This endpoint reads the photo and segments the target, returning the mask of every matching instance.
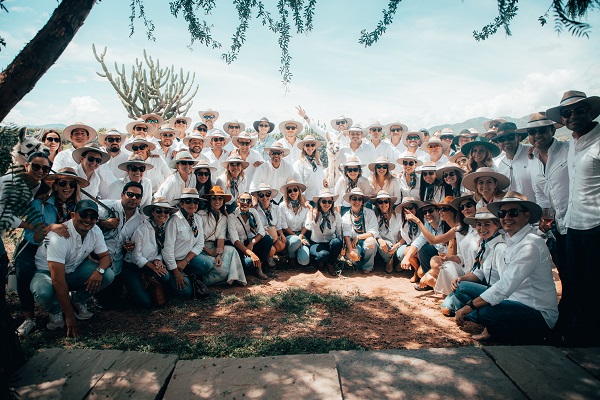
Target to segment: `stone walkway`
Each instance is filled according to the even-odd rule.
[[[48,349],[33,357],[15,376],[15,385],[21,399],[239,399],[526,399],[600,399],[600,348],[576,349],[561,349],[544,346],[492,346],[434,349],[375,351],[336,351],[328,354],[298,355],[238,359],[219,359],[178,360],[178,356],[116,350]]]

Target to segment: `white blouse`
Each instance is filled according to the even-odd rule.
[[[299,232],[303,227],[307,217],[308,209],[307,207],[301,207],[299,213],[297,214],[294,213],[293,208],[287,206],[285,200],[279,204],[280,212],[283,216],[283,220],[282,229],[288,228],[294,232]]]
[[[368,208],[363,207],[364,217],[364,226],[365,233],[371,233],[375,239],[379,237],[379,231],[377,218],[374,211]],[[352,240],[357,234],[354,229],[354,225],[352,219],[351,211],[349,210],[342,218],[342,228],[344,236],[349,236]]]
[[[280,208],[276,205],[271,203],[270,209],[272,217],[271,221],[268,221],[265,213],[259,205],[256,206],[256,209],[259,216],[261,222],[265,227],[272,226],[276,227],[277,230],[283,229],[285,221],[285,216]]]
[[[315,196],[319,195],[320,191],[324,188],[323,182],[325,178],[324,168],[322,164],[317,164],[317,170],[313,171],[312,165],[305,159],[301,158],[294,163],[293,167],[301,182],[306,186],[305,195],[308,200],[312,200]]]
[[[141,268],[149,262],[154,262],[154,260],[158,259],[162,261],[161,253],[159,252],[155,237],[155,231],[149,219],[145,219],[134,233],[132,239],[135,245],[132,253],[133,263]]]
[[[371,176],[370,180],[371,187],[371,192],[374,196],[381,190],[385,190],[392,196],[397,198],[396,203],[397,205],[401,201],[402,195],[400,183],[398,179],[393,176],[389,183],[386,183],[384,187],[380,187],[377,183],[373,183]]]
[[[146,170],[144,174],[145,178],[149,179],[152,184],[153,193],[155,192],[167,177],[171,175],[173,172],[168,166],[164,159],[158,156],[149,156],[144,162],[151,164],[154,168]]]
[[[404,171],[403,171],[398,178],[399,184],[400,184],[401,196],[399,199],[402,199],[406,197],[412,197],[416,199],[420,198],[419,197],[420,177],[417,173],[416,178],[416,183],[415,187],[411,189],[406,181],[406,177]]]
[[[188,179],[184,181],[179,173],[180,172],[175,172],[164,181],[155,192],[155,198],[162,197],[166,198],[169,203],[173,205],[175,201],[175,199],[180,198],[184,188],[196,188],[196,178],[195,174],[191,173],[189,174]]]
[[[311,242],[318,243],[328,243],[336,237],[342,239],[342,218],[338,212],[332,212],[329,219],[331,223],[331,228],[328,228],[326,224],[322,232],[320,226],[322,219],[321,213],[316,221],[314,221],[313,211],[307,213],[307,217],[305,222],[305,226],[307,230],[311,231]]]
[[[224,214],[220,214],[218,224],[210,212],[206,210],[199,210],[198,213],[202,220],[205,237],[205,242],[215,241],[219,239],[226,239],[227,229],[227,218]]]
[[[165,232],[165,236],[164,247],[162,251],[163,261],[169,270],[173,270],[177,268],[176,261],[184,259],[190,251],[197,255],[201,253],[204,247],[204,235],[202,221],[201,217],[194,212],[193,216],[199,234],[195,237],[190,226],[180,210],[168,220]]]
[[[348,178],[343,174],[338,180],[335,187],[334,193],[339,195],[339,196],[335,203],[335,206],[339,206],[350,207],[350,204],[343,199],[343,196],[347,193],[348,183]],[[358,180],[356,187],[360,188],[365,195],[370,196],[372,193],[372,189],[368,179],[361,175]]]
[[[379,227],[379,236],[382,238],[391,242],[394,244],[400,241],[401,237],[400,233],[401,223],[400,217],[397,215],[391,215],[389,222],[389,228],[386,228],[385,225],[379,225],[379,217],[377,217],[377,223]]]
[[[244,178],[238,177],[238,185],[237,187],[238,191],[235,195],[231,192],[231,188],[227,181],[226,173],[225,172],[219,176],[216,181],[216,185],[223,189],[224,193],[233,195],[232,199],[225,204],[231,204],[237,201],[237,196],[244,192],[248,192],[249,188],[249,180],[246,175]]]
[[[238,207],[233,213],[228,215],[227,219],[229,240],[234,244],[237,240],[243,242],[248,239],[251,239],[257,235],[265,236],[265,232],[264,227],[259,217],[257,210],[253,208],[249,208],[249,212],[253,215],[256,222],[256,232],[252,233],[249,221],[245,221],[240,214],[240,210]]]

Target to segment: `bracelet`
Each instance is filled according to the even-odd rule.
[[[467,302],[466,305],[473,309],[473,310],[477,310],[477,307],[473,304],[473,300],[471,300]]]
[[[303,118],[304,118],[307,122],[309,118],[308,115],[305,115]]]

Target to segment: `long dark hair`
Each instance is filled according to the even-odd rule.
[[[212,174],[210,168],[206,168],[202,167],[204,168],[199,168],[194,171],[194,175],[197,170],[206,169],[207,169],[209,174],[208,179],[204,184],[201,184],[197,179],[196,184],[196,188],[198,192],[204,194],[208,194],[210,190],[213,186],[212,181]]]
[[[420,177],[419,198],[421,201],[425,201],[425,195],[427,187],[431,186],[434,187],[441,187],[442,181],[436,176],[435,180],[434,181],[431,185],[427,183],[424,179],[423,175],[422,173]]]
[[[451,170],[455,172],[456,178],[456,188],[454,188],[450,185],[446,183],[444,179],[442,178],[443,183],[442,183],[444,190],[444,196],[460,197],[461,194],[460,191],[461,186],[463,177],[463,170],[459,171],[455,169]]]

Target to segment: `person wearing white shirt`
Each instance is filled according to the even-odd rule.
[[[334,203],[338,196],[333,194],[329,189],[325,188],[320,192],[318,196],[312,197],[315,207],[308,211],[304,227],[311,233],[310,238],[310,256],[316,261],[318,270],[326,264],[328,272],[331,276],[337,276],[336,269],[336,263],[343,246],[342,218],[340,214],[334,211]]]
[[[82,193],[83,197],[88,197],[88,195],[95,199],[98,195],[101,182],[104,178],[99,173],[99,167],[110,159],[110,156],[94,143],[80,148],[72,152],[72,157],[76,164],[75,170],[78,176],[88,181],[90,184],[86,189],[87,195]],[[115,180],[114,175],[110,174],[111,175],[105,178]]]
[[[65,128],[62,133],[63,139],[72,143],[72,148],[64,149],[55,156],[53,163],[53,169],[57,171],[65,167],[76,169],[76,164],[72,156],[73,151],[82,147],[95,139],[97,135],[97,131],[92,127],[79,122]]]
[[[267,117],[262,117],[259,121],[254,121],[253,125],[254,129],[257,133],[257,140],[255,145],[255,149],[262,157],[263,161],[268,161],[269,157],[265,149],[271,147],[275,140],[270,134],[274,129],[275,126],[274,123],[269,121]]]
[[[394,157],[388,157],[389,160],[395,160],[405,153],[407,149],[406,145],[402,142],[403,133],[408,132],[408,128],[406,125],[396,121],[386,125],[383,132],[388,134],[389,138],[383,140],[383,142],[389,143],[394,151]]]
[[[427,152],[428,156],[427,161],[435,163],[436,167],[440,168],[446,164],[450,160],[445,154],[449,149],[449,145],[446,141],[442,141],[438,138],[435,137],[424,143],[420,147],[420,149]]]
[[[371,195],[371,191],[372,189],[368,179],[363,176],[364,166],[359,159],[355,157],[351,157],[343,164],[341,166],[343,170],[343,175],[339,177],[338,181],[335,186],[334,193],[345,195],[355,188],[359,188],[364,193],[368,196]],[[343,216],[347,212],[351,205],[344,197],[339,197],[336,201],[335,207],[337,212]]]
[[[105,150],[109,154],[110,158],[107,162],[101,165],[98,171],[103,180],[100,181],[99,194],[100,198],[107,199],[109,198],[109,187],[112,182],[117,179],[124,178],[127,176],[126,172],[118,168],[119,165],[127,160],[131,153],[125,149],[121,150],[121,147],[128,135],[118,132],[116,129],[112,128],[107,131],[98,135],[98,140],[100,144]]]
[[[223,148],[230,153],[236,149],[233,142],[235,138],[245,131],[246,125],[242,122],[240,122],[236,118],[223,124],[223,131],[227,133],[232,140]]]
[[[160,128],[153,132],[154,139],[155,137],[158,141],[157,148],[157,154],[168,164],[172,161],[175,156],[180,149],[180,143],[175,140],[175,137],[178,132],[171,128]]]
[[[502,201],[488,204],[489,211],[500,219],[502,227],[506,233],[506,251],[498,266],[499,280],[455,313],[457,322],[467,319],[485,327],[481,334],[472,337],[477,340],[496,339],[511,342],[534,342],[541,341],[550,333],[558,318],[557,295],[552,272],[552,265],[549,252],[544,240],[535,231],[529,224],[538,222],[542,214],[541,208],[536,204],[527,200],[525,196],[517,192],[508,192]]]
[[[78,202],[71,219],[64,224],[69,234],[67,238],[60,236],[54,232],[50,232],[39,247],[35,257],[35,262],[37,269],[30,286],[36,302],[48,312],[50,321],[46,326],[50,330],[64,328],[66,319],[66,337],[77,337],[79,333],[77,319],[89,319],[94,315],[87,310],[86,303],[91,296],[111,284],[114,278],[114,273],[110,267],[111,259],[100,228],[95,225],[98,218],[98,206],[92,200],[86,199]],[[89,261],[88,257],[92,252],[98,256],[98,262]],[[68,295],[71,290],[75,292],[72,298]]]
[[[174,199],[179,198],[182,192],[186,188],[196,188],[196,176],[192,171],[197,162],[195,161],[187,151],[180,151],[169,164],[170,168],[175,169],[175,172],[162,183],[154,195],[157,197],[165,197],[169,203],[173,203]]]
[[[249,181],[245,173],[246,169],[249,167],[249,163],[243,160],[237,153],[233,153],[223,164],[225,168],[225,172],[218,177],[215,184],[220,187],[225,193],[232,196],[226,202],[226,209],[228,214],[233,212],[237,206],[237,198],[239,194],[248,191]]]
[[[175,139],[180,148],[181,147],[182,139],[186,138],[186,132],[192,122],[192,118],[181,115],[173,116],[169,121],[169,127],[175,129],[176,133]]]
[[[365,128],[364,132],[365,136],[370,133],[370,143],[374,146],[375,150],[375,158],[384,157],[390,160],[394,160],[397,158],[395,148],[389,143],[381,140],[381,136],[382,138],[384,127],[379,121],[375,121]]]
[[[406,151],[402,156],[410,154],[414,155],[417,159],[424,163],[425,162],[429,161],[430,158],[428,153],[419,147],[424,143],[426,143],[424,137],[424,133],[420,131],[418,132],[411,132],[405,131],[402,136],[402,142],[406,147]]]
[[[368,141],[363,141],[363,129],[358,126],[354,126],[349,129],[348,134],[350,138],[350,142],[348,146],[339,149],[336,162],[339,166],[346,164],[350,158],[356,158],[360,159],[361,163],[367,165],[375,161],[376,157],[375,147]],[[366,178],[370,177],[371,171],[366,168],[363,172],[363,176]]]
[[[119,199],[122,193],[124,186],[129,182],[136,182],[141,184],[143,188],[143,195],[140,204],[140,209],[151,203],[152,197],[152,185],[149,179],[144,177],[145,171],[152,169],[152,165],[143,161],[142,157],[138,155],[132,155],[129,159],[119,165],[120,169],[126,172],[126,177],[114,181],[109,185],[108,198],[114,200]]]
[[[509,177],[510,183],[507,191],[516,191],[525,195],[531,201],[536,202],[535,194],[532,183],[531,172],[532,161],[530,156],[531,145],[519,143],[527,136],[525,130],[518,130],[514,123],[507,122],[500,125],[497,136],[492,139],[493,142],[500,144],[503,154],[494,161],[496,167],[499,172]]]
[[[205,140],[204,136],[202,134],[203,131],[206,135],[206,125],[201,125],[194,130],[191,134],[187,136],[182,139],[182,145],[179,150],[187,150],[190,154],[193,159],[197,161],[203,160],[207,162],[209,161],[202,153],[204,148]]]
[[[416,170],[419,167],[424,163],[412,154],[403,153],[396,161],[403,168],[402,172],[398,175],[398,179],[400,186],[401,194],[400,199],[403,199],[407,197],[415,198],[419,198],[420,188],[420,175],[417,175]]]
[[[462,182],[464,171],[459,165],[451,162],[449,162],[436,170],[436,178],[442,181],[442,186],[445,196],[451,196],[457,198],[469,193],[469,190],[465,189]]]
[[[600,202],[600,124],[596,120],[600,114],[600,97],[587,95],[579,91],[566,91],[560,105],[547,110],[546,114],[551,120],[566,126],[572,133],[568,155],[569,191],[565,224],[567,228],[567,257],[566,270],[574,279],[573,284],[563,288],[563,294],[572,295],[575,306],[573,322],[569,324],[567,333],[576,344],[590,345],[597,343],[597,339],[600,335],[598,324],[600,313],[594,305],[597,281],[600,281],[600,271],[596,249],[600,240],[600,215],[598,211]]]
[[[265,228],[266,234],[270,236],[273,240],[273,244],[268,256],[267,262],[270,267],[275,267],[275,262],[272,256],[284,250],[286,245],[286,239],[282,231],[284,224],[285,217],[281,213],[280,209],[270,201],[279,193],[277,189],[272,188],[269,184],[261,183],[256,190],[249,192],[255,199],[255,208],[258,213],[260,221]]]
[[[149,164],[153,167],[146,170],[145,177],[152,183],[152,191],[154,193],[166,178],[172,174],[172,170],[168,166],[166,162],[159,156],[151,153],[156,149],[156,145],[141,137],[137,137],[125,146],[128,150],[141,157],[143,161]]]
[[[244,170],[244,174],[248,182],[252,182],[255,171],[260,165],[264,163],[264,159],[260,153],[252,148],[257,143],[257,137],[249,135],[248,133],[244,131],[237,136],[231,139],[234,147],[233,152],[237,154],[244,161],[248,163],[248,165]]]
[[[270,160],[260,165],[256,171],[253,179],[250,183],[250,191],[252,192],[256,191],[259,185],[263,183],[267,183],[273,188],[280,187],[287,183],[288,179],[300,180],[290,163],[282,158],[289,154],[289,150],[284,148],[282,144],[275,142],[272,147],[264,149],[269,152]],[[283,195],[279,192],[273,200],[276,204],[280,204]]]
[[[283,193],[283,201],[279,204],[280,214],[282,217],[282,232],[285,238],[288,256],[289,260],[297,260],[298,265],[307,266],[310,260],[309,247],[309,243],[305,237],[306,229],[304,225],[309,208],[306,205],[307,201],[303,193],[307,190],[305,185],[294,180],[289,180],[287,184],[281,187],[280,191]]]
[[[216,168],[215,176],[218,176],[222,174],[224,170],[222,163],[226,161],[229,156],[229,151],[225,150],[224,146],[230,142],[230,137],[219,129],[214,129],[208,133],[205,139],[210,143],[210,147],[204,149],[202,154],[206,157],[210,166]]]
[[[375,194],[382,190],[386,192],[397,201],[401,196],[400,182],[392,173],[396,166],[394,162],[383,156],[380,156],[372,163],[367,166],[373,172],[369,179],[371,187],[370,193]],[[392,204],[392,209],[393,207],[397,204]]]
[[[401,222],[400,218],[396,213],[394,205],[397,199],[384,190],[380,190],[377,195],[372,197],[371,202],[375,204],[375,214],[378,220],[379,232],[379,237],[377,240],[377,252],[386,264],[385,271],[389,274],[393,272],[394,268],[394,256],[397,249],[405,242],[401,239],[400,230]]]
[[[325,177],[325,171],[322,163],[320,157],[319,149],[322,145],[321,141],[317,140],[311,135],[307,135],[305,138],[297,143],[297,147],[302,150],[300,157],[293,165],[294,170],[299,177],[301,181],[306,187],[305,195],[307,199],[311,199],[319,194],[327,183]]]
[[[279,124],[279,131],[285,135],[274,143],[279,143],[290,152],[284,157],[290,164],[294,164],[300,157],[301,153],[301,149],[296,146],[296,144],[298,141],[297,136],[302,132],[303,128],[302,124],[292,119],[287,120],[283,121]]]
[[[365,207],[365,202],[369,200],[369,196],[364,194],[359,188],[355,188],[344,195],[345,200],[351,204],[351,208],[342,218],[342,229],[347,251],[347,258],[351,261],[353,265],[361,269],[363,274],[369,274],[373,269],[376,250],[376,240],[379,236],[379,232],[377,219],[373,210]]]
[[[420,173],[419,188],[419,199],[422,201],[432,201],[438,203],[444,199],[445,193],[441,179],[438,179],[436,174],[437,168],[434,162],[428,161],[418,168],[416,172]]]

